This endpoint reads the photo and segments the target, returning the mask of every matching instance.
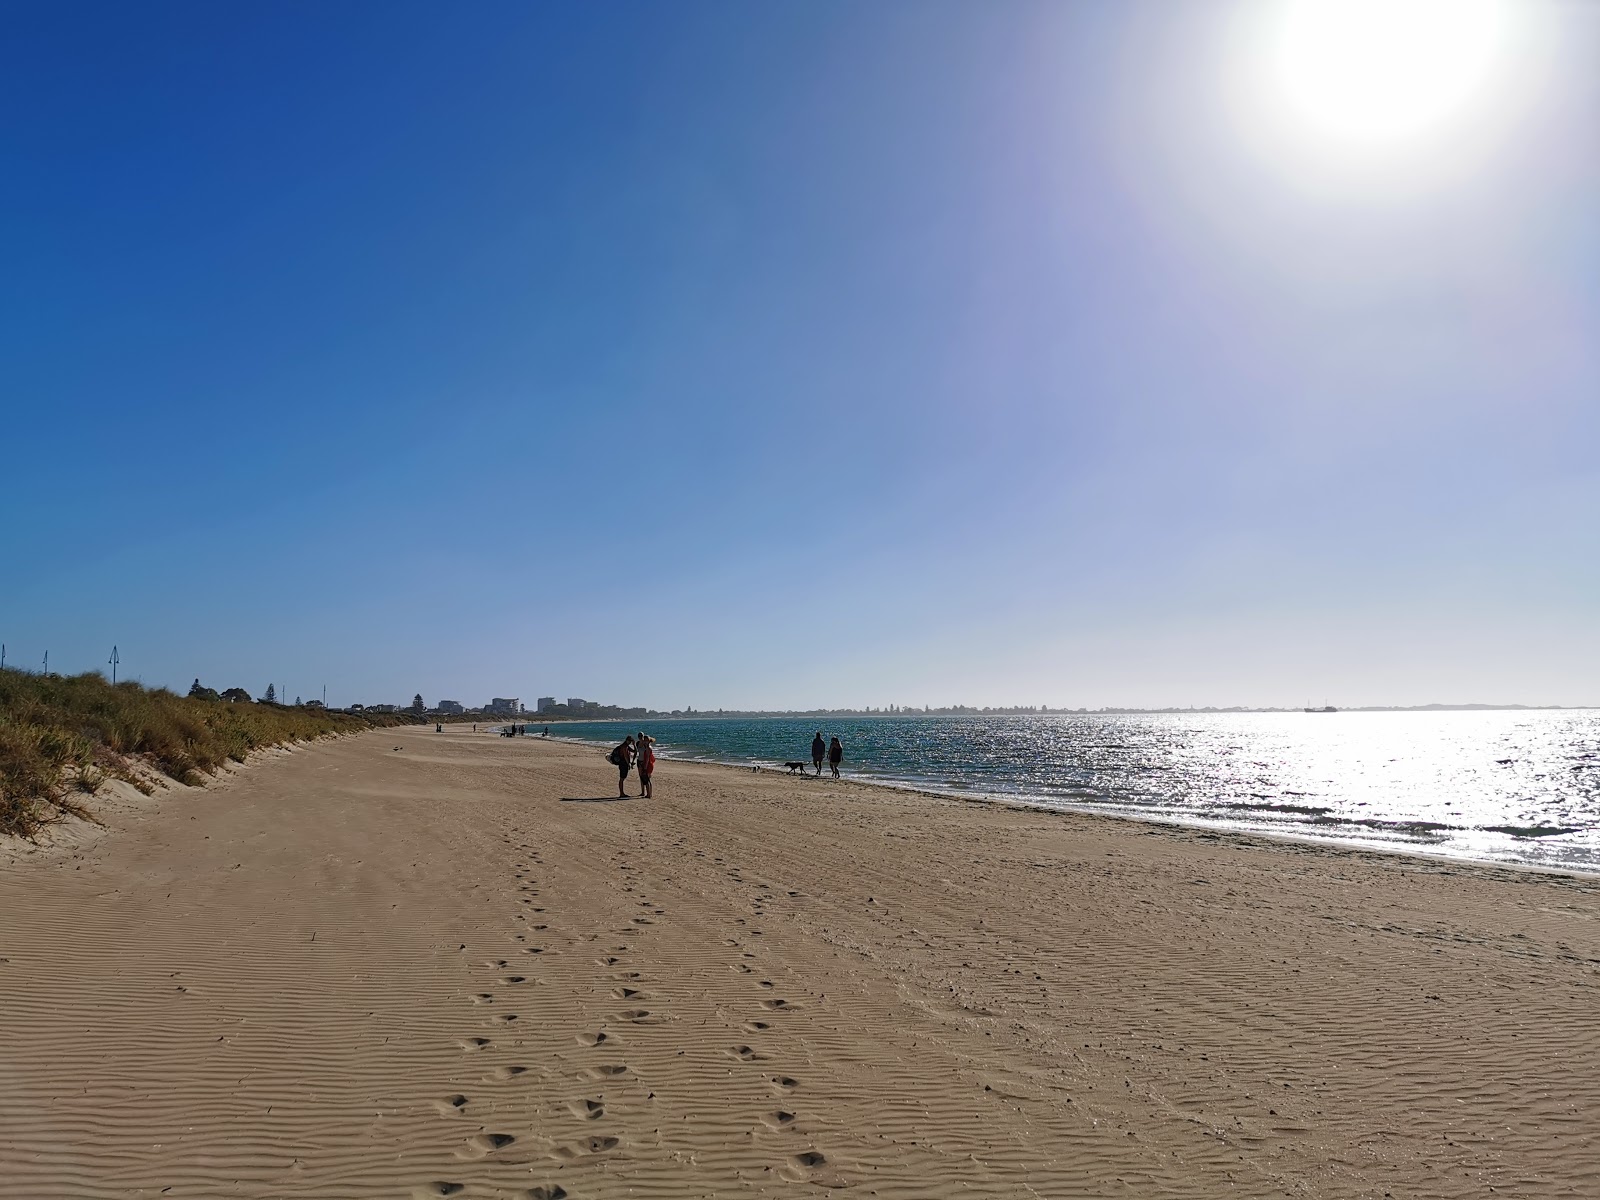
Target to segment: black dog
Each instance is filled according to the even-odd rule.
[[[783,764],[788,770],[790,774],[805,773],[805,764],[801,762],[787,762]]]

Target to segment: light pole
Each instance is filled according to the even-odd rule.
[[[112,682],[114,686],[117,679],[117,668],[120,661],[117,645],[114,645],[112,655],[108,661],[112,668]]]

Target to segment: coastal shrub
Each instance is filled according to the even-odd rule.
[[[97,673],[67,677],[38,675],[0,668],[0,834],[31,837],[63,812],[87,815],[69,795],[71,789],[92,795],[108,777],[124,778],[148,794],[153,788],[134,768],[140,761],[179,783],[196,784],[228,762],[242,762],[258,748],[360,731],[376,726],[411,722],[409,716],[374,714],[370,716],[187,696],[130,682],[110,683]]]

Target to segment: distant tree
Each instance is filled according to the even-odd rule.
[[[303,702],[301,697],[297,696],[294,702],[294,706],[303,706]]]
[[[277,697],[274,684],[269,683],[263,698],[264,702],[274,704],[277,702]]]
[[[188,692],[189,697],[198,697],[202,695],[204,690],[197,677]]]
[[[414,697],[410,707],[411,711],[419,714],[425,712],[426,708],[422,697],[419,692]]]
[[[209,700],[219,700],[219,694],[213,689],[203,686],[196,677],[188,693],[188,697]]]
[[[234,687],[222,692],[220,698],[225,701],[236,703],[249,703],[253,702],[251,695],[245,689]]]

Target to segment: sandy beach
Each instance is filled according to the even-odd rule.
[[[214,788],[171,791],[145,806],[109,806],[105,832],[0,864],[0,1197],[377,1197],[1068,1196],[1595,1197],[1600,1188],[1600,881],[970,804],[851,783],[664,761],[653,800],[615,801],[614,772],[594,749],[448,728],[386,730],[272,756]]]

